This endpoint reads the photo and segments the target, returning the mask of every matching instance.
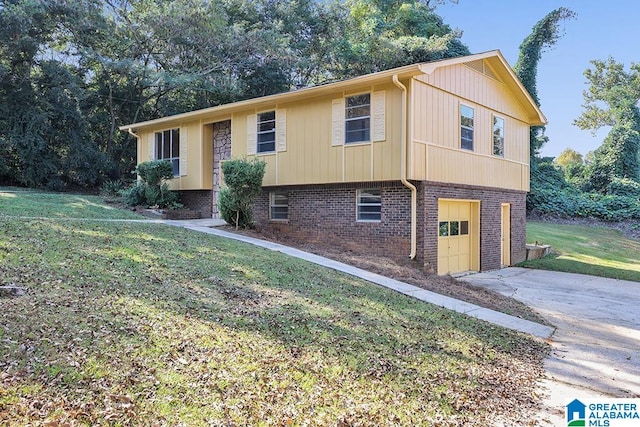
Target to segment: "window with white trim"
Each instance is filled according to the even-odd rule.
[[[461,131],[460,135],[461,137],[461,148],[464,149],[473,151],[474,147],[474,109],[468,106],[464,105],[460,105],[460,119]]]
[[[180,133],[178,128],[175,129],[167,130],[155,133],[155,160],[166,160],[172,163],[173,169],[173,176],[180,176]]]
[[[377,222],[381,221],[381,189],[365,189],[357,191],[357,221],[368,221]]]
[[[370,93],[346,97],[345,100],[345,143],[370,142],[371,108],[370,102],[371,100]]]
[[[275,111],[266,112],[257,114],[257,153],[275,152],[276,136],[276,115]]]
[[[270,192],[270,220],[288,220],[288,194],[281,192]]]
[[[493,115],[493,155],[495,156],[504,157],[504,119]]]

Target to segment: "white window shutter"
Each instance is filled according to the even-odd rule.
[[[146,160],[155,160],[155,156],[156,134],[152,132],[148,134],[147,139],[148,159]],[[142,162],[142,159],[140,159],[139,162]]]
[[[344,144],[345,132],[345,102],[343,98],[332,100],[332,146],[339,146]]]
[[[187,128],[180,128],[179,137],[180,141],[179,142],[180,146],[179,153],[179,176],[187,176],[187,165],[188,141],[188,137]]]
[[[378,91],[372,93],[372,109],[371,113],[372,121],[372,141],[382,141],[386,140],[385,121],[385,113],[386,91]]]
[[[286,109],[277,109],[276,112],[276,151],[286,151],[287,147],[286,146]]]
[[[256,139],[257,129],[256,114],[249,114],[246,119],[247,123],[247,155],[255,155],[257,150],[256,143],[257,145]]]

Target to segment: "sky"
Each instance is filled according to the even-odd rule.
[[[439,6],[436,11],[449,26],[463,30],[462,40],[474,54],[499,49],[512,67],[518,58],[520,44],[531,32],[534,25],[551,11],[560,7],[568,8],[577,13],[577,18],[563,21],[560,25],[564,35],[555,46],[543,53],[538,66],[537,86],[542,110],[549,122],[545,130],[549,140],[541,151],[541,155],[557,157],[565,148],[572,148],[583,155],[597,148],[608,133],[608,129],[602,128],[594,137],[589,130],[581,130],[572,122],[581,115],[584,99],[582,93],[588,87],[583,72],[591,66],[590,61],[596,59],[605,60],[610,56],[627,67],[633,62],[640,62],[640,26],[637,21],[640,11],[640,0],[459,0],[457,4],[449,3]]]

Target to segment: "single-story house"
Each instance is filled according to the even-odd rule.
[[[319,240],[363,253],[415,259],[422,268],[440,274],[497,269],[525,260],[526,195],[529,189],[529,127],[546,124],[545,117],[498,50],[463,57],[410,65],[323,85],[209,108],[120,127],[138,138],[137,157],[139,162],[165,158],[173,163],[175,176],[170,187],[179,191],[184,204],[208,217],[218,217],[217,197],[221,182],[221,162],[230,158],[259,157],[267,163],[262,193],[255,204],[254,217],[259,226],[302,238]]]

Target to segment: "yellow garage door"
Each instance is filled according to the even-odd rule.
[[[475,209],[476,203],[467,201],[440,200],[438,204],[438,274],[442,275],[467,271],[477,269],[477,264],[474,259],[475,254],[474,245],[477,226],[474,222],[475,214],[479,209]]]

